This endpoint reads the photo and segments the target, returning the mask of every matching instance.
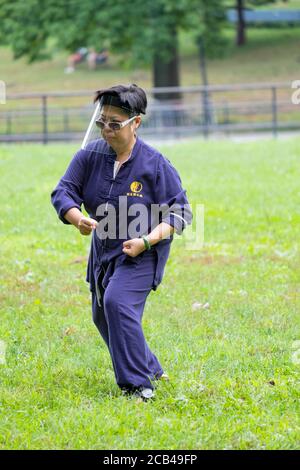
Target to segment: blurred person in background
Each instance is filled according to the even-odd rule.
[[[85,47],[81,47],[73,54],[72,54],[68,57],[67,64],[68,64],[66,68],[65,69],[65,73],[73,73],[75,70],[75,66],[80,63],[86,60],[88,53],[88,49]]]
[[[109,57],[109,53],[108,49],[102,49],[98,54],[93,48],[89,53],[87,59],[88,65],[91,70],[95,70],[97,67],[97,65],[107,63]]]

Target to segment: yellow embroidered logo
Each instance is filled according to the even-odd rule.
[[[142,183],[138,182],[139,181],[135,181],[130,184],[130,188],[131,192],[129,192],[128,191],[127,196],[133,196],[142,198],[143,196],[143,194],[139,194],[141,191],[143,186]]]
[[[137,193],[141,191],[142,189],[142,183],[138,182],[139,181],[136,181],[132,182],[130,186],[130,190],[133,192],[137,192]]]

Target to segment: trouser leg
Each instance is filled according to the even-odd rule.
[[[93,321],[97,328],[101,336],[104,340],[109,350],[109,338],[108,325],[105,316],[103,307],[99,307],[96,293],[92,291],[92,313]],[[164,373],[162,369],[158,360],[154,353],[151,351],[148,345],[145,340],[146,349],[146,353],[148,368],[151,372],[151,378],[157,378]]]
[[[157,359],[148,346],[145,339],[142,328],[142,318],[146,299],[151,290],[154,276],[155,262],[153,256],[145,256],[140,264],[124,263],[118,266],[110,279],[104,294],[104,305],[105,315],[108,327],[109,341],[109,348],[114,368],[117,384],[121,387],[127,388],[143,386],[153,389],[152,380],[163,373],[162,368]]]
[[[163,374],[163,370],[157,358],[153,352],[152,352],[147,343],[146,338],[145,340],[146,354],[148,367],[151,372],[152,372],[151,377],[152,378],[154,379],[158,377]],[[145,297],[144,305],[141,306],[144,311],[145,304],[146,302],[146,298]]]
[[[107,322],[105,316],[104,310],[103,301],[104,290],[102,286],[102,276],[100,273],[97,284],[97,292],[92,292],[92,315],[93,321],[102,337],[109,348],[109,335]]]
[[[158,378],[163,374],[163,370],[157,358],[153,352],[152,352],[146,342],[147,353],[147,357],[148,369],[152,372],[151,374],[151,378],[154,379]]]

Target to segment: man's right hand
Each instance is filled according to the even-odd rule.
[[[93,219],[88,217],[82,216],[79,220],[77,227],[81,234],[84,235],[90,235],[91,232],[97,228],[98,222]]]

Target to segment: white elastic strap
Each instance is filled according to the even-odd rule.
[[[98,102],[98,103],[92,117],[87,130],[81,146],[81,149],[85,149],[86,143],[87,142],[91,131],[95,121],[97,115],[99,111],[100,106],[100,102]]]
[[[176,214],[172,212],[171,211],[170,216],[171,214],[176,217],[177,217],[183,221],[186,225],[188,224],[186,220],[182,217],[177,214]]]

